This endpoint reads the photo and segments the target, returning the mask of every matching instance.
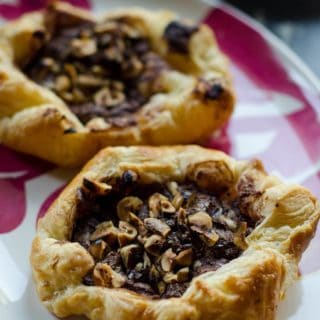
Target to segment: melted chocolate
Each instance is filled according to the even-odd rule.
[[[90,184],[89,189],[84,186],[78,192],[77,218],[72,237],[72,241],[77,241],[90,252],[96,241],[103,241],[107,242],[107,247],[95,261],[109,264],[113,270],[122,276],[124,280],[121,287],[155,298],[162,298],[179,297],[184,293],[193,277],[203,273],[216,270],[241,254],[244,248],[239,246],[235,239],[240,236],[244,239],[260,221],[254,220],[239,210],[236,201],[229,203],[221,200],[216,196],[200,190],[193,184],[177,184],[173,182],[167,185],[161,185],[155,184],[142,186],[136,181],[136,177],[130,170],[123,174],[121,179],[114,182],[114,187],[110,194],[100,196]],[[124,245],[105,235],[98,240],[90,239],[98,226],[107,221],[112,221],[112,225],[118,230],[120,220],[118,202],[129,196],[138,197],[140,202],[139,207],[126,207],[133,213],[135,218],[129,222],[132,228],[136,229],[136,235],[129,242]],[[94,273],[90,272],[83,280],[86,285],[95,285]],[[125,245],[131,250],[128,255],[119,254]],[[152,237],[158,238],[151,247],[147,243]],[[151,197],[162,198],[161,202],[152,202]],[[170,260],[165,261],[164,256],[168,256]],[[161,209],[153,204],[161,204]],[[174,203],[175,207],[169,205]]]

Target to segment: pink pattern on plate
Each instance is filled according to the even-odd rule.
[[[3,18],[8,19],[16,19],[22,14],[27,12],[41,9],[51,2],[53,1],[49,0],[34,0],[30,1],[22,0],[16,0],[11,4],[0,4],[0,14]],[[89,1],[87,0],[71,0],[67,1],[64,1],[70,3],[74,5],[80,6],[85,8],[89,8],[90,6]]]
[[[0,161],[0,205],[1,208],[0,213],[0,234],[11,231],[20,225],[25,215],[26,198],[25,191],[25,183],[29,180],[49,170],[53,166],[45,162],[35,158],[17,153],[2,146],[0,146],[0,152],[1,156]]]

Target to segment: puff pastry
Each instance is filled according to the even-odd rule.
[[[283,296],[286,289],[298,276],[297,264],[314,233],[319,217],[319,204],[312,194],[301,186],[284,184],[276,178],[266,174],[260,161],[236,161],[221,152],[194,146],[154,147],[109,147],[99,152],[83,169],[66,188],[38,224],[38,231],[32,245],[31,262],[38,295],[45,306],[60,318],[81,313],[94,320],[116,319],[121,320],[138,318],[142,320],[159,319],[222,319],[226,320],[247,319],[274,319],[279,301]]]
[[[142,9],[127,9],[109,13],[97,19],[89,13],[64,3],[57,2],[48,7],[45,11],[28,14],[0,29],[0,142],[17,150],[35,155],[60,165],[71,166],[82,164],[103,147],[113,145],[149,144],[153,145],[195,142],[223,125],[232,114],[234,98],[226,59],[218,48],[212,31],[206,25],[195,25],[187,21],[180,21],[173,13],[166,11],[153,12]]]

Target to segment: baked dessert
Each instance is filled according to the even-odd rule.
[[[155,145],[193,142],[207,135],[224,124],[233,112],[234,99],[226,59],[218,48],[213,34],[209,27],[180,20],[172,13],[165,11],[153,12],[142,9],[127,9],[108,13],[102,18],[95,18],[90,13],[57,1],[44,11],[28,14],[0,29],[0,142],[17,150],[35,155],[60,165],[71,166],[82,164],[104,146],[117,145],[148,144]]]
[[[83,314],[92,319],[209,319],[235,320],[240,319],[274,319],[278,303],[289,284],[297,278],[297,264],[314,233],[319,216],[319,203],[309,191],[297,185],[285,185],[276,178],[267,175],[260,161],[239,162],[218,151],[205,149],[197,146],[153,147],[112,147],[102,150],[90,161],[61,194],[38,224],[38,231],[32,245],[31,262],[38,295],[46,307],[60,318],[75,314]]]

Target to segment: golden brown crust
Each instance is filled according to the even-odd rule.
[[[174,147],[125,147],[107,148],[99,152],[83,169],[66,188],[51,207],[45,217],[39,222],[37,235],[33,243],[31,258],[33,273],[39,297],[49,310],[62,317],[74,314],[84,314],[91,319],[131,319],[137,317],[141,319],[262,319],[274,319],[278,303],[289,284],[297,278],[297,265],[303,251],[312,237],[320,214],[319,203],[309,191],[297,185],[285,185],[276,178],[266,174],[261,163],[256,160],[249,162],[238,162],[221,152],[194,146],[176,146]],[[218,191],[227,186],[231,193],[238,193],[241,205],[251,214],[259,214],[264,216],[264,220],[247,238],[248,248],[239,258],[235,259],[214,272],[209,272],[194,278],[189,287],[182,297],[160,300],[153,300],[124,289],[111,289],[81,285],[81,277],[92,269],[93,260],[89,253],[78,244],[69,242],[75,217],[76,191],[81,185],[84,177],[94,179],[118,177],[127,169],[137,172],[142,183],[175,181],[182,181],[186,178],[191,179],[197,184],[210,190]]]
[[[22,64],[31,54],[30,39],[34,31],[44,28],[43,13],[39,12],[26,15],[14,22],[8,24],[0,30],[0,142],[17,150],[31,154],[64,166],[74,166],[82,164],[102,147],[117,145],[149,144],[153,145],[195,142],[223,125],[231,115],[234,103],[234,97],[227,66],[227,61],[218,48],[212,32],[207,26],[201,25],[191,38],[189,46],[190,53],[184,55],[172,52],[163,38],[164,28],[177,17],[170,12],[152,12],[141,9],[125,10],[108,14],[107,17],[124,17],[143,32],[150,40],[155,50],[177,70],[175,71],[165,71],[158,81],[167,93],[157,94],[137,112],[137,125],[124,128],[111,128],[93,131],[82,124],[66,106],[64,102],[51,91],[32,82],[17,68],[15,63]],[[205,99],[199,90],[200,78],[209,80],[214,79],[223,85],[224,90],[220,97],[214,100]],[[75,10],[67,5],[59,3],[63,10]],[[54,111],[56,115],[48,121],[46,114]],[[75,129],[76,133],[65,132],[70,128]],[[195,125],[194,118],[202,125]]]

